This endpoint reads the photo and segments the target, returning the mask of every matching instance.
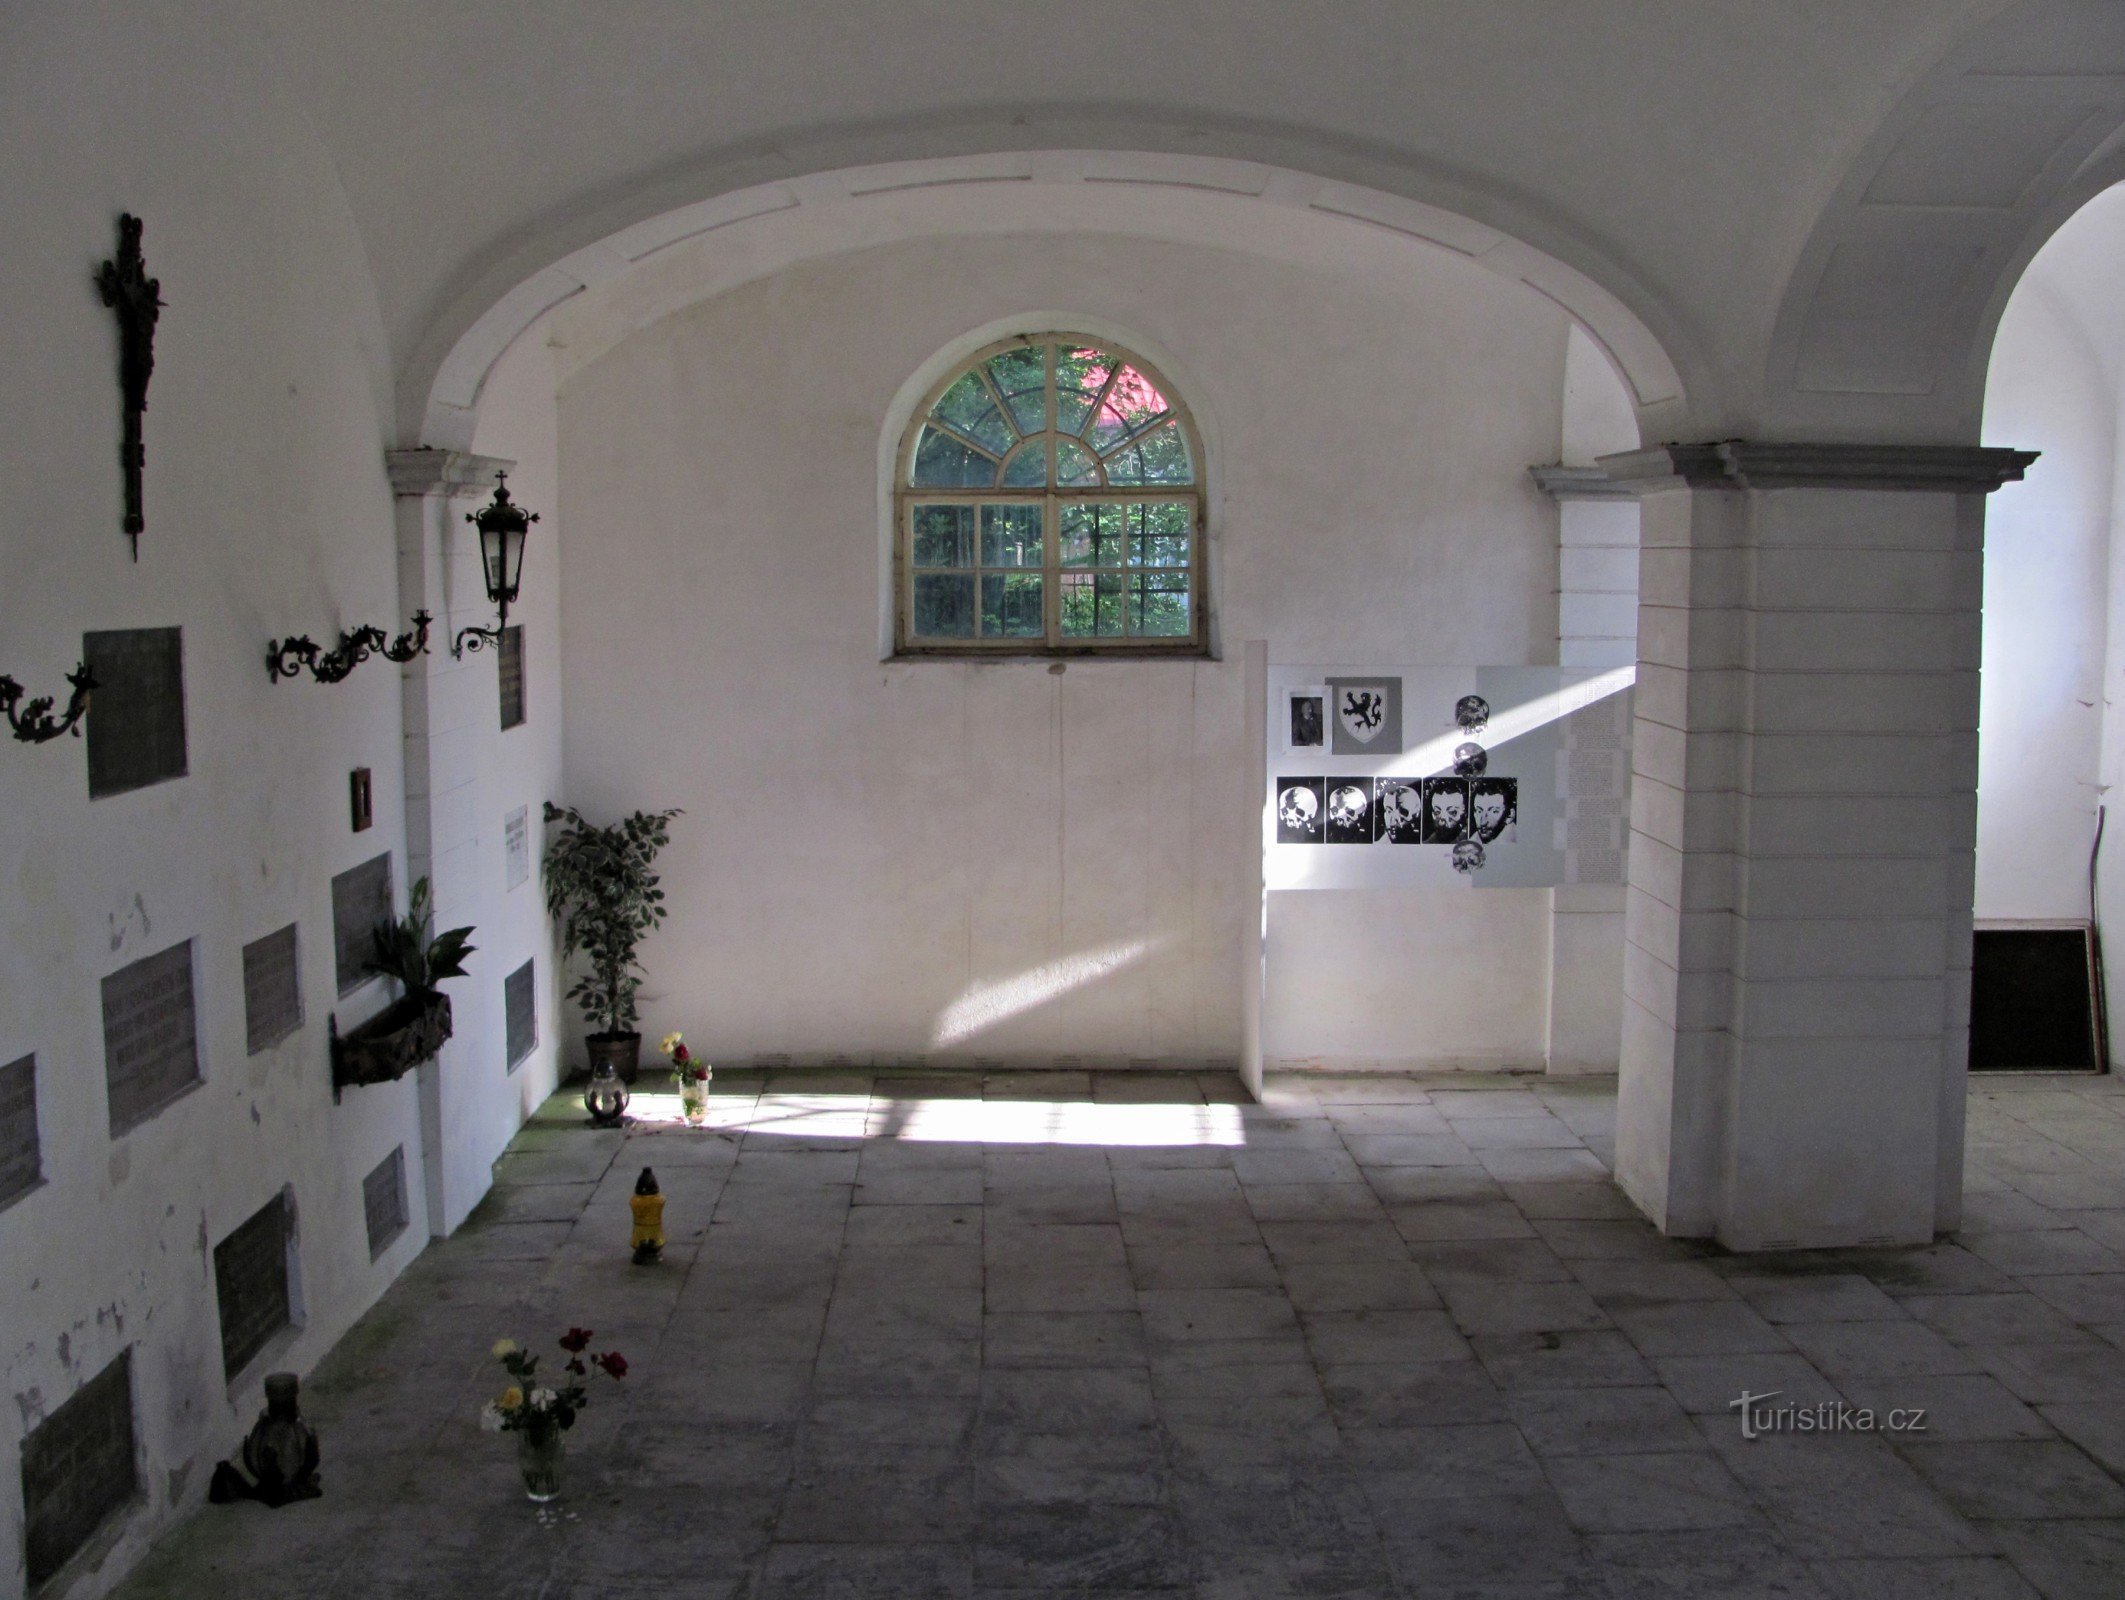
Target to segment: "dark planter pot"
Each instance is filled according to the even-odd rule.
[[[439,991],[413,991],[345,1035],[338,1033],[335,1016],[329,1026],[334,1090],[394,1081],[419,1064],[436,1057],[453,1032],[451,1000]]]
[[[591,1072],[594,1077],[601,1062],[609,1062],[623,1083],[633,1086],[638,1075],[641,1038],[640,1032],[594,1033],[586,1037]]]

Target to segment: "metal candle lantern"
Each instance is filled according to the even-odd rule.
[[[649,1264],[659,1260],[665,1241],[663,1214],[666,1202],[651,1168],[644,1167],[629,1202],[633,1223],[631,1239],[634,1264]]]
[[[506,485],[506,472],[497,472],[497,486],[490,504],[465,518],[476,525],[480,541],[484,581],[488,598],[498,606],[498,620],[492,628],[462,628],[452,645],[453,656],[461,656],[467,648],[477,651],[484,645],[498,645],[507,624],[508,608],[519,595],[525,546],[529,526],[540,518],[513,503]]]
[[[599,1061],[582,1096],[593,1126],[610,1128],[619,1126],[631,1098],[627,1087],[617,1075],[609,1061]]]

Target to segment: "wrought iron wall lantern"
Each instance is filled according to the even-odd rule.
[[[381,627],[370,625],[341,633],[338,649],[328,651],[307,636],[293,636],[269,644],[266,660],[270,679],[293,678],[306,668],[317,682],[337,683],[375,653],[395,663],[404,663],[425,652],[433,617],[424,609],[413,614],[414,628],[391,639]]]
[[[50,713],[55,702],[54,696],[42,696],[23,701],[24,687],[10,676],[0,675],[0,712],[4,714],[16,740],[27,743],[44,743],[71,732],[79,736],[79,725],[89,706],[91,694],[100,684],[83,661],[65,678],[72,690],[64,716],[54,718]]]
[[[525,544],[530,524],[540,520],[538,513],[529,513],[513,502],[506,486],[506,471],[498,471],[493,500],[476,513],[467,513],[466,518],[478,528],[486,593],[498,608],[498,620],[492,628],[469,627],[459,631],[452,644],[452,656],[461,658],[468,649],[476,652],[484,646],[498,646],[507,624],[508,607],[518,597]]]

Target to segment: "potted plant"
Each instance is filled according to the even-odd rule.
[[[594,1029],[586,1037],[594,1075],[601,1062],[609,1063],[625,1083],[633,1084],[639,1069],[638,994],[642,970],[637,959],[638,942],[666,915],[653,861],[668,841],[668,824],[681,811],[637,812],[611,825],[593,824],[575,810],[546,804],[544,821],[563,824],[547,848],[545,863],[547,906],[561,926],[564,959],[585,955],[588,967],[569,991]]]
[[[422,877],[412,886],[406,915],[377,925],[366,969],[397,980],[403,988],[400,999],[344,1036],[338,1033],[335,1017],[330,1030],[335,1088],[393,1081],[420,1063],[434,1058],[453,1033],[451,1001],[436,987],[442,980],[465,975],[465,960],[476,948],[470,945],[471,925],[434,934],[428,880]]]

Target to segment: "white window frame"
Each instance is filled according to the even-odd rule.
[[[1210,653],[1205,464],[1201,440],[1187,405],[1156,366],[1113,340],[1082,333],[1054,331],[994,341],[955,363],[915,408],[894,457],[894,528],[892,566],[895,655],[905,657],[1207,657]],[[1191,630],[1187,635],[1063,636],[1062,629],[1063,578],[1166,569],[1066,566],[1061,563],[1060,526],[1064,508],[1072,504],[1186,504],[1191,512],[1187,595]],[[943,504],[1042,506],[1042,563],[1038,566],[982,568],[977,527],[974,567],[942,570],[972,573],[977,618],[982,577],[988,574],[1040,574],[1042,581],[1043,634],[1036,637],[927,637],[914,634],[914,523],[916,506]],[[1045,356],[1049,346],[1093,348],[1113,358],[1115,372],[1133,367],[1159,390],[1188,450],[1194,481],[1184,486],[1059,486],[1056,482],[1057,412],[1054,362]],[[995,355],[1028,347],[1044,353],[1047,488],[915,487],[913,481],[916,453],[934,407],[968,372],[982,372]],[[948,428],[953,436],[992,458],[989,448]],[[1008,418],[1009,410],[984,374],[984,381]],[[1105,389],[1090,414],[1096,418]]]

